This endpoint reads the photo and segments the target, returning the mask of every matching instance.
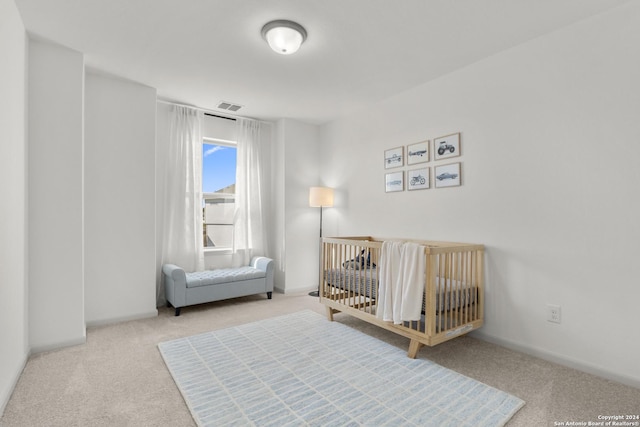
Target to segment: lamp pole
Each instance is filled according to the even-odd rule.
[[[321,261],[322,239],[322,220],[323,206],[320,206],[320,224],[319,231],[320,229],[319,236],[319,260],[318,267],[319,265],[319,270],[321,270]],[[318,297],[319,297],[320,286],[320,282],[318,285],[318,290],[312,291],[308,293],[309,296]]]
[[[319,254],[318,265],[319,269],[318,274],[319,281],[318,286],[318,290],[310,292],[308,295],[318,297],[320,293],[320,289],[322,281],[320,274],[322,267],[321,263],[322,261],[322,225],[323,207],[333,207],[333,189],[326,187],[311,187],[309,194],[309,207],[320,207],[319,246]]]

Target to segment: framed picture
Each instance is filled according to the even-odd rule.
[[[390,173],[385,174],[385,192],[396,192],[404,190],[404,172],[402,171]]]
[[[434,139],[434,160],[439,160],[452,157],[460,156],[461,152],[460,133],[453,134],[437,138]]]
[[[455,163],[449,164],[434,167],[434,178],[435,188],[440,188],[457,186],[461,186],[461,178],[460,173],[461,167],[461,163]]]
[[[385,165],[385,169],[395,168],[396,167],[400,167],[404,165],[403,156],[403,147],[399,147],[391,149],[384,151]]]
[[[421,142],[407,146],[407,165],[428,162],[429,160],[429,140]]]
[[[415,190],[426,189],[430,188],[430,179],[429,181],[430,173],[429,168],[420,168],[422,169],[407,170],[407,190]]]

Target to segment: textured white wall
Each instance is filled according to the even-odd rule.
[[[84,66],[82,54],[57,45],[31,40],[29,44],[29,161],[29,327],[30,346],[35,351],[85,342],[83,278],[83,130]]]
[[[270,230],[273,237],[270,241],[271,253],[275,263],[274,278],[274,286],[277,291],[284,292],[286,279],[285,270],[286,253],[285,252],[285,196],[284,192],[285,184],[285,169],[284,158],[285,148],[284,127],[283,120],[279,120],[274,127],[274,139],[271,164],[273,168],[272,179],[272,220]]]
[[[2,60],[0,71],[0,126],[2,132],[0,139],[0,274],[3,279],[0,288],[0,368],[0,416],[9,399],[12,390],[25,364],[28,353],[27,284],[27,265],[26,190],[27,180],[26,101],[26,59],[27,39],[24,27],[13,0],[0,0],[0,56]]]
[[[153,316],[157,315],[156,305],[155,228],[155,129],[156,89],[88,70],[85,85],[85,189],[85,317],[88,325]]]
[[[629,338],[637,336],[637,302],[640,298],[638,253],[640,206],[637,187],[640,177],[637,161],[640,156],[640,89],[639,3],[629,4],[486,59],[354,115],[322,127],[322,179],[339,190],[335,208],[327,212],[330,234],[402,237],[482,243],[486,245],[486,322],[480,336],[632,384],[640,386],[639,341]],[[463,187],[384,194],[383,150],[462,131],[462,156],[449,161],[462,161]],[[562,306],[562,324],[545,321],[547,302]]]
[[[283,180],[283,199],[282,220],[284,236],[281,251],[281,265],[284,269],[284,283],[278,283],[286,293],[317,289],[318,284],[319,208],[309,208],[309,187],[321,185],[318,180],[319,172],[319,136],[318,127],[289,119],[284,119],[277,122],[281,131]]]

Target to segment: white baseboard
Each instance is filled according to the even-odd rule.
[[[284,289],[276,287],[275,290],[280,293],[287,294],[298,294],[307,293],[313,291],[317,291],[319,287],[315,286],[313,287],[302,287],[292,288],[294,289],[288,288]]]
[[[32,347],[31,350],[30,355],[49,351],[56,350],[68,347],[85,344],[86,342],[86,334],[85,336],[73,340],[65,341],[53,344],[43,345],[45,346]]]
[[[109,325],[118,323],[155,317],[159,316],[158,315],[158,310],[156,309],[151,311],[143,313],[139,313],[132,315],[118,317],[105,319],[95,320],[86,322],[86,327],[93,327]]]
[[[15,389],[30,356],[30,353],[26,353],[20,367],[16,371],[10,379],[9,386],[6,394],[0,397],[0,418],[3,415],[7,405]]]
[[[481,340],[488,342],[516,351],[523,353],[567,367],[636,388],[640,389],[640,378],[632,378],[589,363],[545,350],[489,335],[477,330],[470,333],[470,335]]]

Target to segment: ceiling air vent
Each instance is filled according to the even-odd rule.
[[[217,108],[234,112],[238,111],[243,106],[224,101],[220,101],[217,106]]]

